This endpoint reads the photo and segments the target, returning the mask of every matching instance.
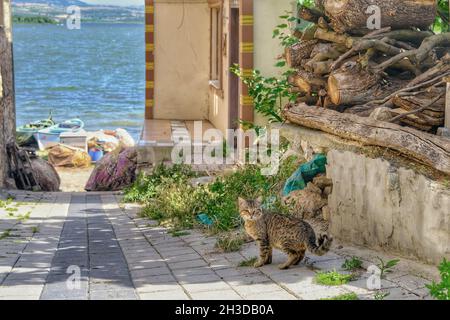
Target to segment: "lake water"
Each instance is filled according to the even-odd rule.
[[[18,125],[47,117],[51,109],[56,121],[79,117],[85,122],[87,130],[126,128],[137,139],[144,118],[145,58],[144,25],[134,24],[85,24],[78,30],[68,30],[65,26],[47,25],[15,25],[13,30],[17,117]]]

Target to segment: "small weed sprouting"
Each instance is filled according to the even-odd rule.
[[[24,222],[30,219],[31,213],[32,212],[27,212],[27,213],[23,215],[21,214],[17,216],[17,220],[22,221],[20,222]]]
[[[183,231],[173,230],[169,233],[174,237],[180,237],[190,235],[190,233],[186,231]]]
[[[359,300],[357,294],[353,293],[346,293],[348,294],[344,294],[338,295],[334,297],[328,298],[324,298],[320,300]]]
[[[219,236],[216,243],[215,247],[222,252],[226,253],[239,251],[244,243],[244,240],[242,235],[230,232],[229,233],[225,233]]]
[[[31,229],[33,234],[39,233],[39,227],[35,226],[34,225]]]
[[[439,300],[450,300],[450,261],[447,261],[444,257],[444,259],[439,266],[441,281],[440,283],[433,282],[426,286],[430,291],[431,296]]]
[[[2,233],[0,235],[0,240],[6,239],[7,238],[11,236],[11,233],[12,229],[8,229],[6,230]]]
[[[391,273],[393,270],[393,268],[401,261],[398,259],[396,259],[385,262],[384,260],[379,257],[376,258],[381,262],[376,266],[380,269],[381,273],[380,276],[383,280],[387,273]]]
[[[354,277],[352,274],[343,274],[339,273],[335,270],[331,271],[318,272],[315,277],[315,282],[318,284],[329,286],[337,286],[341,285],[346,284],[351,281]]]
[[[239,267],[251,267],[257,262],[258,258],[257,257],[253,257],[248,259],[247,259],[240,262],[238,266]]]
[[[387,291],[381,290],[379,290],[375,292],[374,297],[375,300],[383,300],[391,294]]]
[[[363,264],[362,260],[355,256],[354,256],[349,259],[346,259],[343,265],[342,264],[342,268],[348,271],[354,271],[362,268],[362,264]]]

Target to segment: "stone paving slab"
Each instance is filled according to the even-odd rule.
[[[158,226],[155,222],[138,216],[139,211],[136,205],[119,206],[117,195],[110,193],[60,193],[32,194],[19,192],[7,211],[0,208],[0,235],[5,232],[8,236],[0,241],[0,299],[33,299],[114,300],[118,299],[185,300],[189,299],[260,300],[317,300],[353,292],[361,299],[374,299],[376,291],[367,289],[368,273],[360,269],[357,279],[341,286],[325,286],[315,283],[316,271],[333,271],[346,272],[341,266],[347,257],[363,252],[347,247],[339,248],[321,257],[308,255],[301,264],[288,270],[278,270],[277,265],[285,261],[286,255],[274,250],[273,264],[256,269],[252,267],[239,267],[240,262],[258,256],[258,249],[255,243],[245,244],[239,252],[221,253],[215,249],[216,238],[202,234],[199,230],[189,230],[187,235],[173,237],[168,229]],[[431,299],[426,286],[430,281],[423,277],[415,275],[404,266],[415,264],[403,259],[397,267],[381,281],[383,291],[390,293],[385,299],[397,300],[420,299]],[[376,262],[377,253],[366,249],[366,255],[361,254],[364,269]],[[73,266],[78,267],[79,275],[76,282],[70,281],[72,274],[66,271]],[[432,267],[420,266],[421,270],[427,270]],[[75,288],[68,288],[77,283]],[[16,205],[21,200],[23,204]]]

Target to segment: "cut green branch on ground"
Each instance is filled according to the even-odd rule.
[[[434,281],[430,284],[426,286],[430,291],[431,296],[439,300],[450,300],[450,261],[448,261],[444,258],[438,269],[439,269],[441,280],[439,283],[434,282]]]
[[[343,274],[336,272],[338,271],[332,270],[334,271],[330,271],[318,272],[315,277],[315,282],[318,284],[329,286],[337,286],[341,285],[346,284],[352,280],[353,279],[353,275],[349,274]]]

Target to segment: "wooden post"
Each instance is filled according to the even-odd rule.
[[[450,76],[443,79],[447,82],[447,89],[445,111],[445,125],[444,125],[447,130],[450,130]]]
[[[146,51],[145,55],[146,59],[146,81],[145,104],[145,119],[153,119],[154,115],[155,99],[154,101],[155,79],[155,58],[154,54],[155,46],[155,37],[154,33],[155,29],[155,19],[154,15],[155,5],[155,0],[145,0],[145,33]]]
[[[8,165],[6,151],[6,145],[11,142],[15,141],[16,122],[15,109],[14,80],[13,63],[12,34],[11,30],[12,26],[11,13],[11,7],[10,0],[0,0],[0,87],[0,173],[0,187],[4,187],[6,182],[8,171]]]

